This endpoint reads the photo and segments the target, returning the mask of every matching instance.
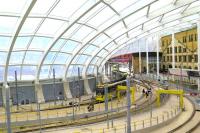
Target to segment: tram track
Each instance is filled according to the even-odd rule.
[[[63,121],[58,123],[53,123],[45,125],[42,125],[42,127],[38,127],[34,126],[34,128],[32,128],[29,130],[24,130],[26,131],[21,130],[17,133],[30,132],[37,131],[40,129],[38,128],[47,129],[62,127],[68,126],[72,127],[70,126],[78,126],[90,124],[95,123],[101,122],[106,120],[108,118],[104,115],[103,117],[95,116],[92,118],[85,120],[83,119],[82,121],[81,119],[73,121],[71,123],[67,121]],[[141,112],[141,113],[146,111],[150,110],[150,105],[153,105],[155,107],[156,98],[151,98],[153,99],[150,104],[149,101],[149,99],[146,99],[144,96],[142,99],[137,102],[141,101],[139,102],[141,102],[139,107],[135,109],[133,107],[131,110],[132,113]],[[126,114],[126,109],[125,111],[118,113],[110,115],[109,114],[109,119],[116,119],[122,117],[124,117]],[[147,100],[144,100],[145,99]],[[139,106],[139,103],[138,104]]]

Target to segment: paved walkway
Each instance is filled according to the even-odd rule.
[[[113,122],[114,128],[112,128],[109,130],[105,129],[107,128],[107,124],[106,121],[93,124],[86,125],[80,126],[65,127],[54,129],[47,130],[43,130],[43,132],[58,133],[77,133],[81,132],[88,133],[92,131],[94,133],[99,133],[103,131],[102,129],[104,128],[105,133],[110,132],[118,132],[120,133],[125,132],[126,118],[124,117],[116,119],[113,120]],[[161,116],[172,110],[173,108],[178,106],[178,100],[176,96],[171,96],[169,100],[161,107],[152,109],[152,118],[157,118],[157,116]],[[136,129],[138,129],[142,128],[142,125],[140,124],[139,123],[140,122],[144,120],[148,120],[150,117],[151,112],[143,112],[145,113],[132,114],[131,120],[132,118],[132,123],[138,123],[137,126]],[[150,123],[146,121],[143,122],[145,122],[145,126],[149,126]],[[109,122],[109,126],[111,127],[111,119]],[[165,120],[166,118],[166,114],[164,118]],[[132,125],[132,130],[134,130],[133,127]],[[117,130],[114,129],[116,128]],[[152,124],[154,124],[153,122]],[[160,122],[160,119],[159,120]]]

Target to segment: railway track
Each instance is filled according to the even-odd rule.
[[[188,98],[187,98],[192,104],[193,110],[192,115],[182,124],[174,129],[168,132],[171,133],[198,133],[200,132],[199,128],[200,130],[200,111],[195,109],[195,106],[193,102]]]
[[[81,119],[76,119],[72,121],[67,120],[63,121],[55,121],[54,123],[44,124],[41,126],[38,125],[30,126],[27,128],[22,129],[18,129],[18,132],[16,129],[16,132],[20,133],[24,132],[28,132],[28,131],[30,132],[39,130],[40,128],[45,129],[53,128],[57,127],[68,126],[78,126],[87,124],[91,124],[92,123],[105,121],[107,118],[105,114],[97,116]],[[138,107],[135,111],[133,106],[132,111],[133,112],[137,112],[143,110],[145,109],[146,110],[146,111],[149,110],[144,107],[149,105],[148,101],[149,100],[144,97],[142,98],[140,98],[137,100],[139,105],[139,109]],[[109,118],[113,118],[113,119],[125,116],[126,114],[126,110],[125,110],[121,112],[113,112],[111,116],[111,113],[109,113]],[[155,101],[154,99],[152,103],[155,103]]]

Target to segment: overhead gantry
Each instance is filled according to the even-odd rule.
[[[121,96],[120,93],[122,91],[126,91],[127,90],[127,86],[123,86],[119,85],[117,87],[117,97],[119,100]],[[135,87],[130,87],[131,97],[132,105],[134,103],[135,99]]]
[[[184,91],[182,90],[176,90],[172,89],[168,90],[167,90],[160,89],[156,90],[157,101],[157,105],[160,106],[160,94],[168,94],[177,95],[180,97],[179,100],[180,106],[183,110],[184,108],[184,104],[183,97]]]

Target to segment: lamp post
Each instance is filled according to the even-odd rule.
[[[19,102],[18,104],[19,101],[18,96],[18,92],[17,79],[17,71],[15,71],[15,83],[16,95],[16,100],[17,104],[16,102],[17,106],[17,110],[19,110]]]
[[[54,105],[56,105],[56,97],[55,84],[55,69],[53,67],[53,86],[54,98]]]
[[[106,82],[106,85],[104,86],[104,90],[105,104],[105,109],[107,116],[107,127],[109,130],[109,123],[108,110],[108,84]]]
[[[130,92],[130,78],[128,75],[126,80],[127,88],[127,133],[131,133],[131,116],[130,111],[131,105]]]

